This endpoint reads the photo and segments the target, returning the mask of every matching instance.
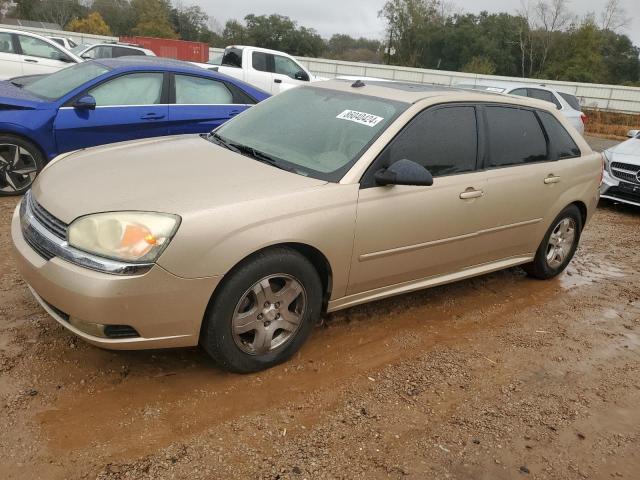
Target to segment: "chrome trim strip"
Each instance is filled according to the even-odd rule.
[[[59,238],[49,231],[37,221],[31,209],[29,200],[30,192],[23,197],[20,207],[20,218],[22,233],[28,244],[37,246],[34,250],[40,249],[54,257],[58,257],[79,266],[104,273],[116,275],[140,275],[150,270],[154,263],[143,263],[137,264],[121,262],[100,257],[72,248],[66,241]]]
[[[387,250],[359,255],[359,261],[366,261],[374,259],[412,251],[430,247],[454,242],[478,236],[524,226],[532,225],[540,222],[542,218],[535,219],[478,231],[473,233],[422,243],[413,245],[405,246]]]
[[[600,198],[607,199],[627,204],[631,205],[640,206],[640,202],[635,202],[617,197],[616,197],[612,195],[602,194],[601,193]]]

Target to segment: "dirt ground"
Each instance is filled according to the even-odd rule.
[[[223,373],[198,349],[110,353],[87,345],[63,329],[40,308],[15,270],[10,248],[9,221],[16,199],[0,199],[0,479],[172,479],[319,479],[577,479],[640,479],[640,210],[603,202],[585,231],[577,255],[564,275],[547,283],[530,279],[518,268],[346,310],[329,316],[293,361],[262,373],[244,376]]]

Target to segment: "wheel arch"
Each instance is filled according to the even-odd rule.
[[[224,276],[213,291],[207,307],[206,315],[217,293],[224,283],[226,277],[233,273],[238,267],[247,262],[253,257],[279,248],[288,248],[297,252],[307,259],[313,266],[320,277],[323,288],[323,300],[322,309],[323,313],[326,311],[333,287],[333,272],[329,261],[325,255],[317,248],[305,243],[295,242],[283,242],[266,246],[250,253],[235,263]]]
[[[577,200],[568,205],[569,206],[573,205],[577,207],[580,212],[581,216],[581,225],[583,229],[585,225],[588,217],[588,212],[587,207],[585,203],[579,200]]]
[[[12,128],[13,124],[3,124],[0,128],[0,136],[7,135],[17,137],[34,145],[38,150],[43,160],[44,165],[49,162],[49,158],[45,150],[38,140],[37,140],[23,131],[19,128]]]

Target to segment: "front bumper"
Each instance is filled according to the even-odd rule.
[[[140,275],[115,275],[99,272],[73,264],[58,257],[46,260],[27,243],[22,232],[18,205],[13,215],[11,231],[18,269],[44,309],[63,326],[93,345],[111,349],[138,349],[192,346],[198,343],[200,327],[208,302],[221,277],[187,279],[176,276],[157,265]],[[139,335],[133,338],[105,338],[89,334],[73,326],[84,323],[132,326]]]
[[[609,172],[605,171],[602,184],[600,188],[600,197],[606,199],[612,200],[631,205],[640,206],[640,184],[631,183],[622,181],[612,176]]]

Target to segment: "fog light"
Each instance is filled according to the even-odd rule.
[[[94,323],[86,322],[82,320],[72,317],[70,317],[68,321],[73,326],[84,333],[96,337],[107,338],[105,334],[105,325]]]

